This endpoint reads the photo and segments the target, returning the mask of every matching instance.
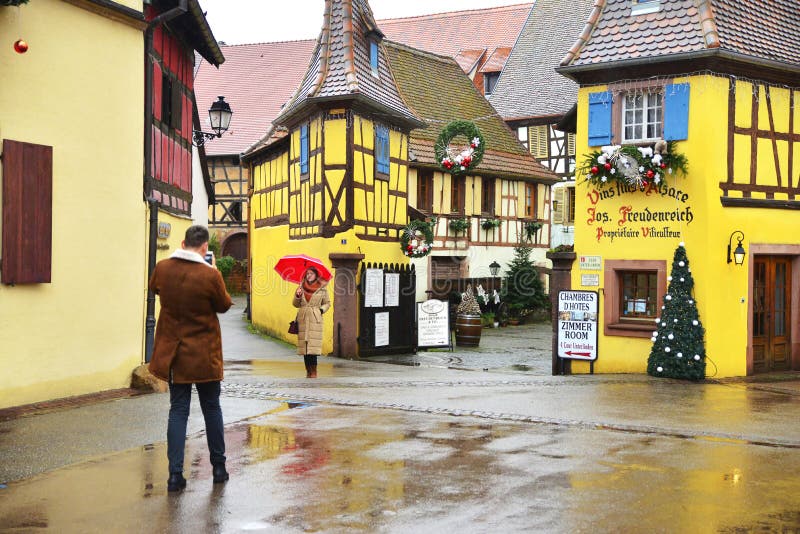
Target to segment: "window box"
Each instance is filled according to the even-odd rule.
[[[502,223],[501,219],[493,218],[489,218],[481,221],[481,227],[486,231],[491,231],[500,227]]]

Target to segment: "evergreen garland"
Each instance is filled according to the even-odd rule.
[[[648,360],[647,373],[653,376],[697,380],[705,378],[706,356],[704,341],[704,328],[700,321],[696,303],[692,294],[694,284],[684,244],[680,243],[674,254],[671,274],[667,293],[664,298],[660,317],[656,319],[657,330],[653,332],[653,345]]]

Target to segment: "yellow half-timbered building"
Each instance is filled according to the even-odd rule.
[[[664,169],[664,180],[635,185],[616,180],[604,184],[595,178],[605,171],[584,166],[577,176],[575,251],[581,259],[572,269],[572,288],[600,292],[598,359],[593,367],[596,372],[644,372],[656,336],[655,327],[671,280],[673,251],[684,243],[694,281],[694,297],[705,332],[705,373],[707,377],[743,376],[763,372],[800,369],[800,164],[800,81],[800,1],[729,2],[724,0],[639,2],[624,0],[598,0],[584,32],[558,69],[579,82],[577,149],[579,170],[588,153],[629,145],[647,150],[660,140],[673,141],[671,151],[688,159],[688,173],[681,178]],[[669,32],[653,40],[653,31],[669,20]],[[587,363],[573,363],[573,371],[588,371]],[[607,161],[608,168],[625,172],[614,161]]]

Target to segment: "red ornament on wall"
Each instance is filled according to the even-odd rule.
[[[592,174],[597,174],[599,171],[598,167],[596,166],[594,166],[590,168]]]
[[[27,42],[22,39],[18,39],[14,44],[14,49],[17,53],[22,54],[23,54],[27,51],[29,47],[27,43]]]
[[[646,174],[648,178],[653,178],[655,173],[651,170],[648,170]]]
[[[605,162],[604,167],[606,170],[610,170],[612,166],[610,163],[606,163]]]

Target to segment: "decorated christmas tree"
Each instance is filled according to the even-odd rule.
[[[692,294],[694,283],[684,245],[680,243],[674,254],[671,274],[667,293],[664,298],[660,317],[655,320],[657,329],[652,336],[653,345],[648,360],[647,373],[653,376],[697,380],[705,378],[705,360],[704,329],[700,321],[696,303]]]

